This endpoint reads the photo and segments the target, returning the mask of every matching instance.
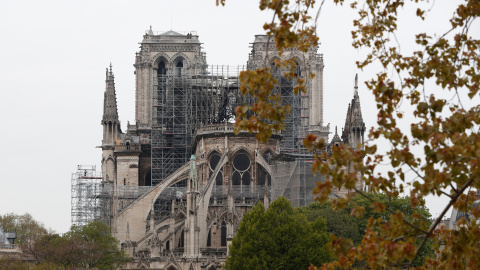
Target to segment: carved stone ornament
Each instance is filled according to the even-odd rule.
[[[209,258],[207,262],[207,268],[208,270],[211,266],[220,267],[221,267],[221,264],[217,257],[214,255],[210,257]]]
[[[150,252],[146,250],[142,250],[135,253],[134,252],[134,257],[139,260],[138,261],[137,268],[143,269],[147,269],[150,268]]]
[[[137,243],[133,241],[129,240],[128,240],[121,244],[122,249],[125,248],[137,247]]]
[[[152,238],[149,239],[147,243],[148,243],[148,246],[155,247],[161,247],[162,245],[162,241],[158,238],[157,234],[154,234]]]
[[[170,252],[170,255],[167,260],[164,267],[165,269],[169,269],[170,266],[174,266],[176,269],[180,270],[182,269],[180,265],[178,263],[172,252]]]

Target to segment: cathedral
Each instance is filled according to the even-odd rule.
[[[72,182],[72,192],[82,193],[74,203],[72,194],[72,222],[81,223],[91,218],[99,219],[109,224],[122,249],[132,258],[124,269],[165,269],[169,270],[220,269],[228,253],[228,247],[244,214],[260,201],[267,207],[271,201],[280,196],[288,198],[293,206],[305,206],[313,201],[312,189],[317,181],[325,181],[319,176],[314,176],[311,169],[313,156],[303,148],[302,139],[308,134],[314,134],[328,141],[330,126],[324,124],[323,103],[323,56],[313,47],[307,54],[293,49],[281,55],[297,62],[296,74],[303,77],[309,70],[317,75],[307,82],[307,92],[297,95],[293,93],[295,82],[282,76],[282,71],[276,68],[274,62],[278,55],[273,43],[266,35],[256,35],[245,67],[208,66],[197,32],[182,33],[171,31],[156,34],[151,28],[144,35],[134,63],[136,80],[135,99],[135,122],[128,123],[126,131],[122,131],[117,109],[114,75],[111,65],[106,71],[106,86],[104,95],[102,155],[101,160],[101,176],[96,177],[83,169]],[[267,143],[257,142],[253,134],[244,132],[234,135],[235,106],[252,101],[239,93],[239,73],[245,69],[255,69],[266,64],[271,66],[272,75],[278,80],[273,93],[281,95],[284,103],[290,105],[291,111],[285,122],[286,130],[274,134]],[[356,82],[353,98],[349,106],[342,134],[336,132],[324,151],[330,151],[333,145],[343,143],[356,147],[363,145],[365,126],[362,117]],[[344,196],[349,190],[338,190],[331,196]],[[363,183],[360,176],[356,187],[363,189]],[[81,213],[80,208],[90,210]]]

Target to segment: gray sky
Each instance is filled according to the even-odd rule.
[[[196,30],[207,54],[208,64],[245,65],[254,35],[264,33],[262,27],[265,22],[271,20],[270,14],[258,12],[258,1],[246,0],[227,0],[227,7],[215,7],[215,0],[167,1],[127,0],[93,1],[54,0],[0,1],[0,102],[1,134],[0,147],[2,151],[0,166],[0,214],[12,212],[20,214],[28,212],[36,219],[58,232],[66,232],[70,226],[71,175],[79,164],[94,165],[100,170],[101,150],[95,147],[101,144],[102,134],[101,120],[105,82],[105,68],[112,62],[115,79],[119,112],[123,131],[128,121],[134,122],[134,58],[143,35],[151,24],[154,31],[189,31]],[[351,31],[354,14],[348,7],[339,8],[327,1],[322,12],[319,23],[319,34],[321,41],[319,52],[324,54],[324,121],[331,124],[331,132],[337,124],[340,130],[344,123],[347,107],[353,96],[353,84],[356,71],[354,63],[362,55],[351,47]],[[373,97],[361,82],[360,95],[364,120],[368,128],[375,124],[376,115]],[[409,42],[413,41],[412,28],[418,29],[418,22],[408,17],[401,22],[405,25],[400,38]],[[424,27],[446,27],[436,21],[450,15],[440,3],[436,3],[436,16]],[[430,200],[429,205],[433,214],[438,213],[435,200]],[[371,70],[359,74],[360,82],[371,76]]]

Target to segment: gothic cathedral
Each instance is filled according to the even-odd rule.
[[[278,57],[274,44],[264,35],[256,35],[245,67],[208,66],[198,35],[194,32],[184,33],[173,32],[155,33],[151,29],[145,33],[134,63],[136,80],[135,99],[135,122],[122,131],[118,117],[113,67],[106,70],[106,86],[104,97],[102,156],[102,173],[95,204],[100,211],[94,211],[93,218],[102,220],[111,226],[113,235],[118,239],[122,247],[132,259],[125,269],[166,269],[170,270],[221,269],[228,252],[228,247],[244,214],[260,201],[267,207],[271,201],[280,196],[288,198],[293,206],[304,206],[313,201],[312,192],[316,182],[325,180],[312,174],[311,155],[301,145],[306,134],[312,133],[327,140],[331,128],[324,124],[323,103],[323,58],[314,47],[307,54],[294,50],[286,52],[282,57],[294,59],[297,63],[297,75],[304,76],[307,69],[317,75],[307,83],[307,93],[297,95],[292,92],[296,82],[284,78],[281,71],[274,66],[274,59]],[[274,134],[267,144],[257,142],[254,135],[247,133],[234,134],[233,127],[235,106],[251,100],[239,93],[239,71],[263,66],[266,61],[271,65],[273,74],[279,82],[274,91],[282,96],[283,102],[291,105],[291,112],[287,118],[285,132]],[[356,82],[355,92],[348,110],[343,132],[340,137],[336,131],[326,150],[335,144],[346,143],[356,147],[363,144],[365,126],[362,117]],[[339,190],[334,196],[344,196],[349,190]],[[359,175],[358,188],[364,188]]]

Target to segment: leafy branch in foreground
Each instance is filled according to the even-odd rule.
[[[396,197],[408,190],[412,207],[422,206],[427,195],[446,197],[448,202],[441,214],[429,228],[419,220],[408,220],[401,211],[389,211],[389,219],[370,219],[361,244],[355,247],[342,239],[333,239],[332,246],[338,257],[337,261],[323,265],[322,269],[351,268],[356,261],[365,261],[369,268],[378,269],[389,268],[410,268],[425,242],[430,238],[436,245],[437,258],[429,258],[421,268],[448,269],[480,269],[479,223],[480,210],[471,210],[472,220],[459,220],[455,231],[437,225],[452,206],[460,210],[470,209],[475,198],[473,192],[465,193],[471,188],[480,189],[480,109],[478,93],[480,82],[479,40],[471,35],[472,22],[480,16],[480,2],[476,0],[465,0],[456,5],[451,17],[444,16],[450,24],[450,29],[442,33],[417,33],[413,26],[409,30],[415,37],[416,50],[410,53],[401,53],[397,39],[399,16],[412,11],[419,21],[427,19],[432,9],[429,1],[381,0],[359,1],[350,1],[350,6],[358,12],[358,17],[353,22],[352,47],[368,51],[366,58],[356,63],[359,68],[380,66],[374,78],[364,82],[374,96],[377,107],[377,126],[369,130],[369,143],[362,148],[353,149],[346,145],[334,146],[330,156],[324,150],[325,142],[313,135],[308,135],[304,141],[305,147],[315,153],[314,171],[327,176],[327,182],[318,183],[314,191],[319,201],[327,201],[334,188],[344,188],[353,190],[372,200],[372,204],[378,212],[388,211],[384,204],[355,189],[358,172],[362,175],[366,185],[371,191]],[[258,133],[257,139],[266,141],[273,131],[281,130],[288,108],[282,108],[281,100],[270,96],[275,81],[271,80],[270,70],[266,63],[264,68],[242,74],[242,92],[247,93],[253,97],[255,103],[237,108],[238,117],[236,128]],[[273,22],[265,24],[264,28],[272,37],[280,54],[292,48],[305,52],[312,46],[319,43],[315,33],[315,20],[308,15],[309,10],[321,7],[324,1],[316,5],[315,1],[300,0],[294,1],[260,0],[260,9],[274,11]],[[331,205],[336,209],[343,209],[351,197],[334,199]],[[380,152],[377,145],[379,140],[386,140],[389,145]],[[352,209],[352,214],[362,216],[364,209],[360,208]],[[385,162],[389,163],[389,169],[378,168]],[[348,164],[356,170],[349,172],[344,170]],[[349,1],[333,0],[338,4],[342,5]],[[411,123],[410,129],[403,127],[404,122]],[[417,245],[417,238],[423,238],[421,245]],[[285,62],[286,70],[293,67]],[[301,91],[304,81],[299,80]],[[252,116],[246,119],[249,109]]]

